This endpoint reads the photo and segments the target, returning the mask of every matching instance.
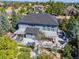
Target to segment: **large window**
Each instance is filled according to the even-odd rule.
[[[51,31],[53,29],[50,27],[45,26],[44,28],[43,26],[43,30]]]
[[[50,27],[47,27],[47,30],[50,31]]]
[[[52,31],[55,31],[55,28],[51,28]]]

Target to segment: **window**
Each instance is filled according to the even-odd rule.
[[[52,31],[54,31],[54,28],[51,28]]]
[[[50,31],[50,27],[47,27],[47,30]]]
[[[43,26],[43,30],[45,30],[50,31],[51,29],[51,27],[49,27],[45,26],[44,28]]]
[[[43,25],[43,30],[45,30],[45,27]]]

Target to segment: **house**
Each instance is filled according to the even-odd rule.
[[[11,2],[9,3],[5,6],[4,7],[9,19],[11,18],[12,12],[13,6],[12,8],[13,3]]]
[[[0,7],[4,5],[4,3],[2,2],[0,2]]]
[[[73,6],[69,6],[64,9],[64,13],[65,15],[69,15],[70,16],[75,14],[79,12],[79,10],[72,5]]]
[[[52,37],[57,35],[58,27],[58,23],[56,17],[46,13],[41,13],[43,12],[39,13],[33,13],[25,15],[22,20],[19,21],[17,25],[17,29],[19,29],[14,33],[17,34],[27,34],[24,36],[29,36],[27,35],[31,36],[34,36],[38,34],[38,32],[40,32],[44,33],[46,37]],[[22,28],[22,32],[21,30]],[[53,34],[53,35],[52,36],[52,34]]]
[[[44,6],[42,5],[34,5],[32,8],[36,11],[40,11],[44,12]]]
[[[58,37],[58,33],[59,27],[58,29],[59,24],[57,20],[56,16],[54,16],[50,14],[42,12],[34,12],[32,13],[31,13],[24,15],[24,17],[18,22],[16,28],[17,26],[17,31],[13,33],[16,35],[16,40],[21,43],[24,44],[32,43],[31,44],[31,45],[35,43],[37,46],[39,44],[40,45],[47,48],[52,48],[53,46],[57,47],[55,46],[60,47],[60,43],[62,45],[64,44],[62,44],[58,41],[62,41],[64,40]]]

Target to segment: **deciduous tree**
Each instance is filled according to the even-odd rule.
[[[1,38],[0,36],[0,59],[14,59],[17,55],[18,50],[17,45],[17,43],[15,41],[11,40],[12,39],[6,36],[2,36]]]

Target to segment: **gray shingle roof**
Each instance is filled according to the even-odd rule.
[[[58,23],[56,17],[46,13],[41,13],[43,12],[39,13],[33,13],[25,15],[22,19],[22,20],[19,21],[19,23],[32,24],[45,25],[58,25]]]

